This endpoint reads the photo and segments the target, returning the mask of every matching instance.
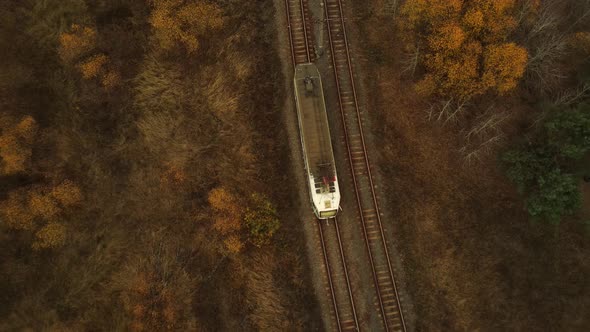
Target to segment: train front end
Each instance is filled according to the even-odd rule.
[[[320,219],[327,219],[335,217],[338,211],[340,204],[340,193],[336,175],[323,176],[319,178],[309,177],[310,181],[311,197],[315,215]]]

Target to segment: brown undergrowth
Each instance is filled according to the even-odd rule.
[[[287,211],[297,205],[291,182],[288,145],[281,124],[284,93],[278,55],[274,52],[273,6],[271,1],[244,3],[239,1],[207,2],[222,19],[213,27],[200,27],[198,47],[176,48],[172,39],[161,48],[162,36],[154,32],[163,25],[149,23],[156,3],[184,17],[195,8],[182,8],[187,2],[173,0],[96,2],[79,0],[11,2],[0,4],[0,32],[11,38],[0,41],[8,49],[5,66],[15,69],[0,76],[0,111],[18,119],[30,114],[40,126],[31,151],[25,151],[20,174],[2,176],[0,200],[5,200],[11,192],[38,184],[57,186],[67,180],[79,186],[81,194],[74,211],[61,218],[64,234],[50,250],[32,250],[33,233],[8,228],[3,221],[0,225],[0,330],[37,330],[232,331],[269,329],[316,330],[320,321],[307,273],[308,266],[300,248],[305,246],[299,222]],[[265,197],[264,206],[273,206],[282,226],[254,240],[240,220],[229,220],[230,227],[219,227],[225,217],[237,219],[248,211],[257,211],[250,197]],[[92,43],[71,43],[80,61],[66,61],[60,57],[60,36],[70,36],[88,30]],[[218,188],[226,188],[241,206],[224,210],[210,204],[209,195]],[[100,77],[108,69],[116,69],[120,84],[106,86]],[[86,67],[86,61],[99,53],[102,60]],[[190,15],[188,24],[200,24]]]

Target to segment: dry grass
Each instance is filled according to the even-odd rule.
[[[260,249],[249,246],[228,258],[222,238],[213,227],[215,213],[207,204],[207,193],[214,187],[226,186],[244,197],[255,191],[268,195],[281,212],[288,208],[294,191],[283,184],[288,155],[278,106],[283,105],[280,76],[263,74],[280,72],[278,58],[268,43],[275,38],[268,24],[273,16],[272,2],[259,3],[223,2],[224,12],[230,13],[226,27],[202,40],[198,52],[190,57],[159,53],[150,46],[149,11],[144,2],[126,1],[87,3],[75,0],[63,2],[72,10],[48,0],[4,11],[4,6],[17,6],[18,1],[0,6],[0,18],[29,12],[30,20],[1,21],[15,23],[14,33],[31,29],[28,43],[0,43],[20,46],[11,52],[18,71],[0,74],[0,78],[10,78],[20,72],[35,72],[35,82],[24,81],[8,93],[0,92],[0,105],[32,113],[43,132],[31,155],[35,176],[11,179],[11,185],[2,186],[1,196],[25,183],[66,176],[80,186],[84,200],[69,221],[64,247],[58,250],[31,252],[31,234],[12,232],[0,225],[0,330],[163,330],[167,329],[232,330],[255,330],[259,328],[295,325],[312,331],[319,321],[300,248],[303,236],[297,220],[285,218],[274,244]],[[80,24],[96,19],[97,48],[109,56],[114,68],[121,68],[121,86],[106,92],[97,80],[82,80],[61,66],[57,49],[59,35],[76,20]],[[238,271],[255,271],[237,280]],[[17,54],[31,54],[25,61],[18,61]],[[258,294],[260,288],[272,300],[268,306],[267,298]],[[251,81],[254,76],[268,79]]]
[[[273,276],[273,272],[276,267],[276,260],[273,255],[268,253],[258,252],[251,257],[240,269],[240,275],[244,280],[247,302],[249,309],[248,319],[254,328],[259,331],[274,331],[285,330],[289,328],[295,328],[293,322],[289,322],[288,318],[289,314]]]

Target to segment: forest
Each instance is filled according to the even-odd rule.
[[[416,330],[491,330],[580,331],[588,329],[590,259],[588,242],[590,224],[590,0],[373,0],[368,7],[364,1],[354,1],[355,22],[363,55],[360,67],[365,73],[369,107],[377,140],[385,143],[376,153],[387,182],[387,200],[394,210],[393,235],[405,265],[404,285],[408,288],[416,317]]]
[[[299,249],[302,240],[296,217],[285,213],[295,201],[285,182],[288,158],[284,134],[275,124],[282,122],[281,106],[285,97],[278,57],[271,46],[275,41],[272,1],[245,2],[241,1],[125,0],[99,1],[71,0],[11,0],[0,3],[0,296],[0,331],[91,331],[282,330],[288,327],[315,330],[320,322],[306,272],[308,268],[304,254]],[[267,80],[251,80],[262,72]]]

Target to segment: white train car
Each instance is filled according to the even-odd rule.
[[[335,217],[338,211],[340,202],[340,195],[338,182],[325,104],[322,83],[319,71],[313,63],[298,64],[295,69],[294,80],[299,127],[304,156],[305,167],[307,174],[311,201],[315,215],[320,219],[326,219]]]

